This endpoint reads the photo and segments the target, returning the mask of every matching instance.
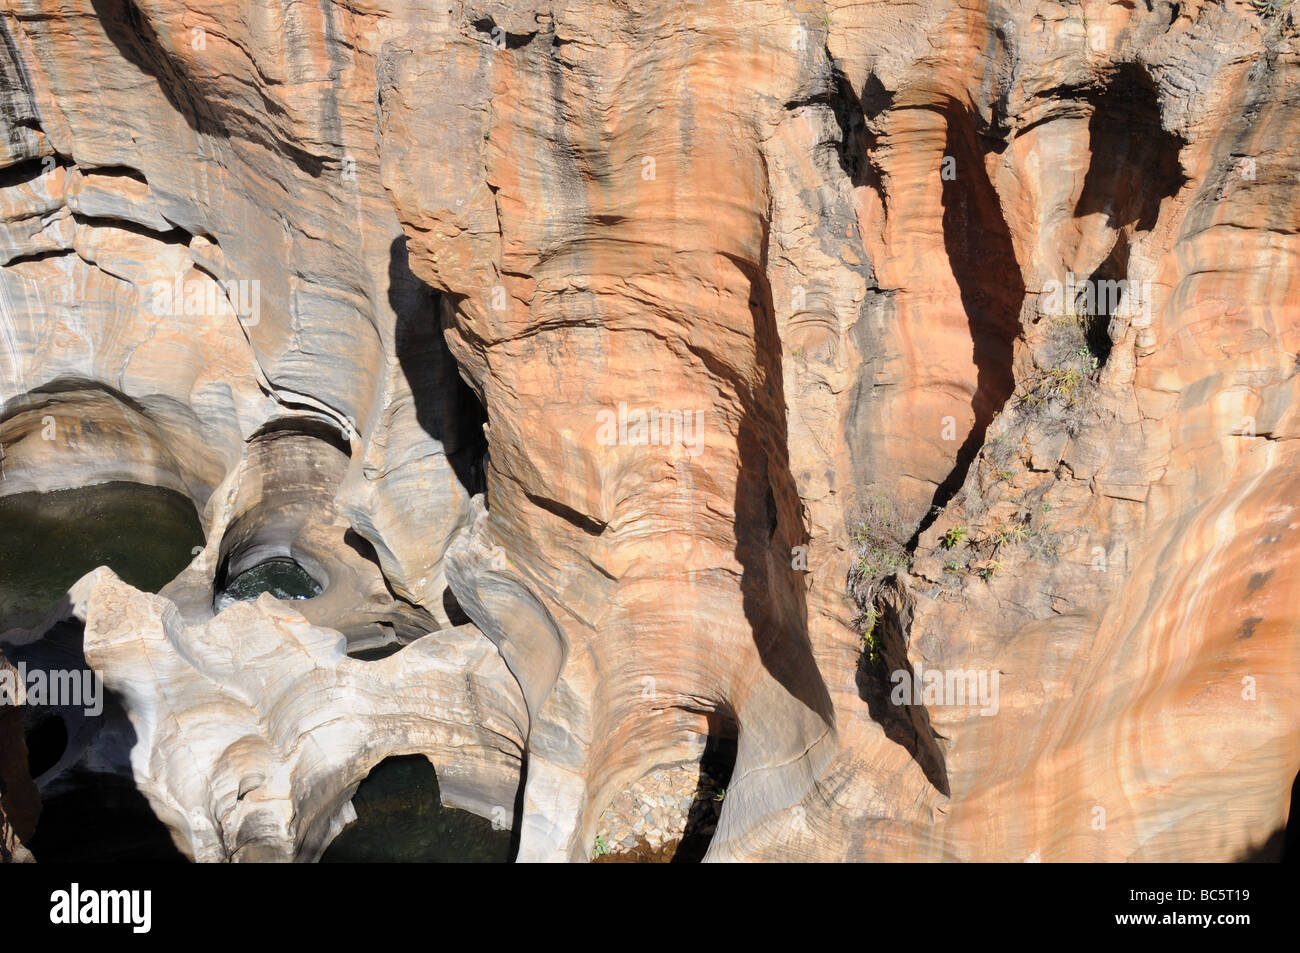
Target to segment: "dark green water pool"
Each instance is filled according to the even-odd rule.
[[[217,598],[217,608],[222,609],[234,602],[254,600],[262,593],[268,593],[278,599],[290,600],[314,598],[322,593],[322,587],[308,572],[292,559],[277,557],[262,562],[244,571],[228,583],[224,591]]]
[[[23,493],[0,498],[0,631],[41,621],[55,607],[71,585],[95,567],[106,564],[130,585],[155,593],[182,571],[205,543],[202,528],[190,499],[174,491],[132,483],[110,483],[51,493]],[[471,813],[441,806],[437,774],[426,758],[417,756],[388,759],[376,767],[360,786],[353,801],[359,817],[328,847],[322,862],[508,862],[512,851],[511,832]],[[39,860],[181,860],[144,798],[129,782],[92,774],[65,782],[64,793],[48,798],[31,847]],[[271,559],[248,569],[230,582],[222,596],[232,602],[268,592],[280,599],[305,599],[321,594],[321,585],[291,559]],[[48,762],[56,761],[66,740],[50,737]],[[42,726],[33,727],[31,742],[40,750]],[[68,651],[79,656],[79,633]],[[52,730],[61,727],[56,718],[46,726]]]
[[[321,863],[372,862],[453,863],[505,863],[511,859],[511,831],[494,829],[491,822],[474,814],[440,805],[437,773],[425,757],[393,757],[377,765],[359,787],[353,801],[358,817],[328,846]]]
[[[17,626],[33,626],[55,607],[71,585],[100,564],[110,566],[123,580],[147,592],[158,592],[193,560],[193,548],[204,546],[203,530],[190,499],[172,490],[138,484],[118,482],[48,493],[22,493],[0,498],[0,631]]]

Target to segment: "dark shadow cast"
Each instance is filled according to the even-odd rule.
[[[781,360],[782,350],[764,265],[731,259],[749,281],[749,305],[760,385],[756,392],[729,367],[700,351],[695,352],[721,380],[731,382],[743,411],[738,426],[739,469],[735,496],[735,555],[743,570],[741,583],[743,611],[764,668],[792,696],[816,714],[828,727],[834,724],[833,704],[814,658],[808,633],[805,576],[792,568],[792,548],[807,541],[802,502],[789,467],[785,399]]]
[[[1243,852],[1236,860],[1240,863],[1300,863],[1300,772],[1293,781],[1290,792],[1290,798],[1287,821],[1276,829],[1264,842]]]
[[[708,717],[708,732],[705,746],[701,757],[699,781],[688,814],[683,836],[672,855],[670,863],[698,863],[702,861],[713,839],[736,762],[738,729],[734,717],[724,712],[713,712]]]
[[[390,252],[388,303],[396,315],[395,347],[398,360],[412,393],[418,422],[425,433],[441,444],[451,467],[469,495],[485,492],[484,457],[488,448],[483,431],[486,414],[475,393],[463,380],[444,339],[439,312],[439,294],[410,271],[406,238],[394,239]]]
[[[35,834],[28,846],[38,863],[187,863],[187,858],[176,848],[168,830],[153,812],[148,800],[131,780],[119,776],[77,771],[70,776],[71,789],[45,801]]]
[[[841,134],[838,155],[840,167],[855,188],[867,186],[875,190],[883,202],[884,193],[878,170],[871,164],[870,156],[876,142],[867,125],[867,119],[879,115],[892,104],[893,97],[883,87],[873,72],[868,78],[863,96],[858,96],[849,80],[838,65],[834,65],[832,77],[834,85],[830,105]]]
[[[472,621],[464,611],[455,597],[449,585],[444,589],[442,599],[444,611],[449,621],[454,625],[463,625]]]
[[[518,785],[513,806],[513,816],[514,822],[510,832],[508,860],[513,863],[518,856],[521,840],[523,827],[522,820],[524,816],[526,799],[526,783],[528,775],[529,757],[527,746],[525,744],[521,760]]]
[[[1284,862],[1293,863],[1300,863],[1300,773],[1298,773],[1292,784],[1287,825],[1281,858]]]
[[[1109,358],[1112,346],[1109,331],[1109,326],[1114,311],[1123,298],[1114,292],[1114,288],[1124,288],[1127,284],[1129,248],[1126,238],[1121,233],[1109,255],[1088,278],[1083,308],[1076,303],[1075,311],[1086,318],[1085,333],[1089,352],[1096,358],[1098,367],[1103,367]],[[1092,302],[1087,301],[1087,294],[1091,292]]]
[[[0,415],[0,424],[21,413],[52,406],[61,395],[88,396],[98,396],[112,400],[129,409],[148,421],[153,422],[149,409],[139,401],[106,383],[88,378],[64,375],[40,385],[7,401]]]
[[[1025,296],[1025,287],[1009,230],[1002,213],[997,194],[985,171],[983,150],[971,116],[955,104],[945,111],[947,123],[945,157],[955,159],[955,175],[945,176],[941,170],[944,245],[969,326],[977,378],[971,404],[975,423],[957,452],[952,469],[936,489],[928,512],[913,540],[923,532],[958,491],[982,445],[988,427],[1014,391],[1013,363],[1014,343],[1020,335],[1020,312]]]
[[[1154,227],[1162,199],[1175,195],[1187,180],[1182,170],[1179,156],[1185,140],[1163,129],[1159,99],[1154,83],[1139,63],[1121,63],[1104,87],[1085,96],[1094,108],[1090,120],[1090,164],[1074,213],[1076,217],[1105,212],[1109,228],[1118,229],[1131,225],[1145,231]]]
[[[126,756],[138,740],[119,695],[104,687],[101,713],[92,716],[85,711],[90,698],[62,699],[59,705],[29,704],[22,709],[32,777],[48,772],[67,756],[70,762],[59,775],[44,780],[41,809],[34,833],[26,845],[37,862],[131,862],[170,863],[187,861],[174,843],[167,827],[156,817],[148,801],[127,772]],[[83,686],[90,670],[83,651],[84,632],[81,624],[69,621],[56,626],[43,639],[9,652],[12,662],[25,662],[28,672],[75,672]],[[79,760],[88,746],[100,744],[108,731],[112,738],[103,746],[122,757],[121,775],[87,770]]]
[[[307,436],[322,441],[349,458],[352,454],[351,441],[338,426],[319,418],[300,415],[277,417],[265,422],[246,439],[246,443],[274,435]]]
[[[882,599],[877,602],[878,615],[874,631],[881,647],[881,658],[874,663],[865,648],[860,657],[856,677],[859,696],[867,705],[872,720],[879,724],[889,740],[904,748],[921,768],[929,782],[943,795],[950,796],[950,788],[944,759],[931,726],[928,711],[923,705],[910,704],[898,705],[890,698],[894,685],[890,677],[894,671],[910,671],[903,631],[903,623],[893,605],[888,600]]]
[[[44,710],[34,717],[32,726],[25,728],[25,741],[27,749],[28,773],[33,778],[37,778],[57,765],[67,749],[69,739],[66,724],[61,716]]]

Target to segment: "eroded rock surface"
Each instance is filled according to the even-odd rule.
[[[23,738],[21,706],[25,693],[19,689],[19,671],[0,654],[0,705],[0,862],[30,862],[32,857],[22,840],[30,838],[35,828],[40,809],[38,791],[30,775],[27,762],[27,749]],[[9,693],[12,688],[14,692],[12,698]]]
[[[85,610],[87,662],[105,675],[106,688],[121,698],[134,737],[129,745],[130,771],[185,854],[195,860],[315,860],[353,815],[349,800],[370,768],[386,757],[415,753],[427,755],[438,769],[443,801],[510,825],[528,721],[517,686],[493,647],[470,626],[433,632],[385,659],[367,662],[347,658],[340,633],[318,628],[271,596],[231,606],[205,624],[188,625],[166,598],[139,593],[102,568],[78,583]]]
[[[736,755],[709,860],[1230,860],[1258,854],[1283,827],[1300,758],[1297,463],[1300,400],[1299,11],[1262,16],[1250,2],[742,2],[630,6],[594,0],[294,5],[273,0],[5,0],[0,13],[0,351],[6,493],[126,479],[186,492],[202,517],[208,545],[158,597],[96,575],[80,584],[87,659],[124,692],[139,737],[129,769],[177,840],[197,859],[318,857],[371,758],[418,751],[452,763],[482,723],[449,681],[459,666],[492,667],[492,703],[515,728],[489,777],[467,777],[464,807],[510,806],[522,860],[587,859],[607,809],[655,768],[699,758],[705,739],[735,741]],[[295,558],[328,582],[321,596],[287,608],[267,598],[215,612],[222,580],[266,556]],[[916,668],[998,678],[988,704],[892,698],[893,673]],[[182,768],[157,711],[211,721],[213,735]],[[250,795],[218,757],[234,744],[262,780]],[[380,662],[345,658],[345,648],[405,647]],[[416,705],[378,686],[430,684]],[[370,718],[404,723],[365,748]],[[1076,282],[1123,293],[1074,302]],[[271,710],[282,693],[303,699],[285,721]],[[308,667],[320,690],[281,685]],[[288,755],[305,738],[319,757]]]

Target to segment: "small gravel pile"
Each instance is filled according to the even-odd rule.
[[[640,779],[627,790],[615,797],[600,819],[593,859],[607,862],[628,861],[663,862],[671,859],[684,839],[697,837],[707,840],[716,826],[725,792],[719,781],[697,763],[691,762],[656,769]]]

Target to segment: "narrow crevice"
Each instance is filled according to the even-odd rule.
[[[74,222],[78,225],[94,228],[112,228],[171,245],[189,245],[193,238],[192,233],[178,226],[166,231],[160,231],[139,223],[120,218],[89,216],[74,211],[70,213]]]
[[[78,255],[73,248],[53,248],[24,254],[20,254],[6,261],[0,262],[0,266],[7,267]]]
[[[527,45],[540,31],[534,31],[526,33],[512,33],[499,26],[489,14],[473,22],[473,26],[478,33],[485,34],[494,42],[503,41],[506,49],[511,50],[519,49]]]
[[[1075,309],[1083,321],[1083,332],[1087,347],[1098,368],[1104,367],[1110,357],[1112,346],[1109,330],[1111,318],[1123,298],[1133,294],[1128,279],[1129,246],[1125,235],[1121,233],[1107,258],[1088,277],[1081,301],[1076,300]]]
[[[349,458],[352,454],[351,442],[339,428],[321,418],[304,416],[284,416],[271,419],[258,428],[245,442],[247,443],[264,438],[274,439],[277,435],[290,436],[308,436],[324,442]]]
[[[72,166],[71,160],[54,155],[28,159],[0,169],[0,190],[30,184],[59,168],[68,168]],[[56,161],[52,169],[49,161],[52,157]]]
[[[598,537],[606,530],[607,524],[583,514],[555,500],[525,491],[525,495],[530,502],[540,508],[579,528],[588,535]]]

